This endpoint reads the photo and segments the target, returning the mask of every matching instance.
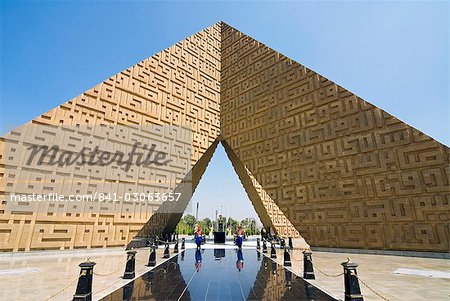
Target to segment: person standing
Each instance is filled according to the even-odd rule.
[[[261,230],[261,241],[264,241],[267,237],[267,232],[265,228],[263,227]]]
[[[194,229],[194,234],[195,242],[197,246],[197,249],[199,249],[201,248],[202,238],[203,232],[201,226],[198,224],[197,223]]]
[[[239,224],[237,231],[236,229],[236,244],[240,250],[242,247],[242,245],[244,237],[244,231]]]

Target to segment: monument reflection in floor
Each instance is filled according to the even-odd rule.
[[[240,250],[232,249],[208,249],[200,251],[192,249],[187,249],[164,263],[102,299],[102,301],[121,300],[337,300],[290,272],[255,250],[247,249]]]

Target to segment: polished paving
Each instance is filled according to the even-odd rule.
[[[336,300],[322,291],[255,250],[245,249],[241,250],[220,248],[222,249],[187,250],[176,256],[155,269],[145,274],[102,299],[102,301],[137,300],[274,300]]]
[[[106,249],[89,249],[79,250],[7,253],[0,253],[0,300],[71,300],[75,291],[76,283],[72,282],[77,278],[79,271],[78,264],[89,258],[97,263],[94,269],[93,290],[93,300],[99,300],[109,295],[132,281],[122,279],[126,258],[126,252],[121,248],[110,248]],[[363,254],[353,254],[322,252],[313,252],[313,261],[315,266],[329,276],[325,276],[316,269],[315,274],[317,279],[309,281],[315,286],[320,288],[336,298],[343,299],[344,284],[342,276],[330,277],[342,273],[341,263],[349,257],[355,262],[359,264],[358,273],[363,281],[388,300],[414,301],[419,300],[450,300],[450,279],[442,276],[450,272],[450,260],[446,259],[415,258],[411,257]],[[136,274],[137,279],[153,269],[144,265],[148,262],[149,248],[137,249]],[[292,261],[293,265],[290,269],[296,274],[301,276],[303,269],[301,242],[294,241],[295,248],[292,252]],[[366,301],[383,300],[361,283],[361,289]],[[244,253],[244,268],[241,273],[252,268],[251,260],[256,259],[256,254],[248,256]],[[244,241],[244,248],[254,252],[256,244],[255,240]],[[163,248],[158,248],[157,264],[164,262],[163,255]],[[276,261],[282,265],[282,250],[277,250],[278,256]],[[236,248],[231,241],[222,247],[232,249]],[[208,243],[204,248],[208,250],[217,247]],[[189,242],[186,245],[187,250],[194,248],[194,244]],[[186,263],[193,266],[192,259],[185,259]],[[415,273],[405,273],[405,269],[412,269]],[[219,277],[221,272],[214,276]]]
[[[445,277],[450,271],[450,259],[444,259],[383,255],[322,252],[313,252],[312,257],[316,280],[308,280],[316,286],[321,288],[331,295],[343,299],[344,286],[342,273],[344,268],[340,265],[349,258],[358,264],[357,272],[360,279],[360,286],[365,301],[393,300],[408,301],[416,301],[420,300],[427,301],[450,301],[450,279]],[[303,274],[303,258],[302,249],[293,249],[291,253],[292,266],[290,270],[299,275]],[[277,249],[277,263],[283,264],[283,250]],[[413,268],[416,273],[399,273],[399,270]],[[422,275],[418,275],[418,270],[422,271]]]

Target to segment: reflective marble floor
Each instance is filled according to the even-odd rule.
[[[193,249],[187,249],[176,256],[100,300],[106,301],[117,300],[336,300],[319,289],[298,277],[290,271],[253,249],[245,249],[241,250],[226,248],[228,249],[205,249],[201,251]]]
[[[97,263],[94,269],[93,292],[93,300],[100,300],[128,284],[130,280],[122,279],[127,254],[123,248],[109,248],[105,249],[70,250],[58,251],[11,252],[0,253],[0,300],[26,301],[31,300],[71,300],[76,288],[76,279],[80,271],[78,265],[88,258]],[[313,251],[314,266],[326,273],[333,275],[343,273],[341,263],[350,257],[352,261],[358,263],[358,275],[372,288],[387,299],[403,301],[419,300],[448,301],[450,294],[450,260],[401,256],[337,253]],[[256,237],[245,241],[244,250],[244,266],[239,274],[235,266],[237,258],[227,255],[224,260],[230,260],[231,271],[238,275],[258,275],[261,266],[256,257]],[[344,285],[342,277],[328,277],[315,269],[316,279],[308,281],[336,298],[343,298]],[[149,248],[136,249],[136,274],[138,278],[154,269],[144,265],[148,262]],[[303,267],[302,257],[303,245],[301,241],[294,241],[295,249],[291,251],[292,271],[298,275],[302,275]],[[190,238],[186,238],[185,264],[193,268],[195,252],[187,255],[195,247]],[[363,285],[360,286],[365,301],[379,301],[380,297]],[[201,274],[211,258],[202,254],[202,266],[197,276]],[[162,247],[157,250],[157,264],[164,262]],[[211,252],[217,247],[208,240],[203,247]],[[277,260],[280,265],[283,261],[282,250],[277,249]],[[231,241],[224,244],[223,248],[236,249]],[[224,274],[219,272],[210,277],[217,280]],[[256,263],[259,269],[255,268],[254,274],[248,273]],[[138,288],[138,283],[141,279],[136,279],[133,286]],[[244,291],[245,298],[249,297],[250,291]],[[254,287],[257,277],[251,283],[250,288]],[[171,246],[171,256],[173,256],[173,246]],[[271,261],[267,268],[271,270]],[[178,264],[182,263],[178,256]],[[153,300],[150,295],[147,300]],[[257,286],[253,290],[257,292]],[[268,300],[273,298],[269,295]],[[270,275],[270,272],[263,275]]]

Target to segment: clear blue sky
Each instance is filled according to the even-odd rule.
[[[235,172],[233,167],[227,156],[225,151],[221,144],[219,144],[193,196],[186,212],[195,216],[196,203],[199,202],[199,219],[206,217],[215,218],[215,211],[226,216],[231,216],[240,220],[249,217],[254,217],[260,223],[259,219],[240,182],[239,178]]]
[[[336,2],[261,2],[251,1],[243,3],[237,1],[217,2],[200,1],[196,2],[146,2],[142,1],[128,2],[103,1],[93,2],[33,2],[1,1],[1,134],[66,101],[110,76],[202,29],[222,20],[334,81],[443,143],[450,146],[449,53],[449,2],[388,2]],[[212,214],[214,206],[205,201],[212,198],[224,181],[228,181],[220,170],[232,170],[221,150],[207,175],[211,175],[211,181],[202,188],[202,182],[195,197],[206,202],[202,207],[208,215]],[[236,176],[230,174],[228,190],[221,192],[220,200],[230,200],[232,206],[240,203],[245,195]],[[255,213],[249,209],[244,216],[251,216]]]

